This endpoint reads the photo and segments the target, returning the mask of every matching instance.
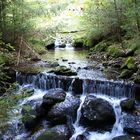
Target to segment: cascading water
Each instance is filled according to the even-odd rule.
[[[113,127],[111,132],[100,133],[96,132],[90,132],[89,135],[88,139],[91,140],[99,140],[100,137],[100,140],[112,140],[113,137],[119,136],[124,134],[123,131],[123,115],[121,110],[120,103],[121,100],[116,98],[112,98],[104,95],[96,95],[97,98],[101,98],[108,101],[113,107],[113,108],[115,112],[116,117],[116,121]]]
[[[77,84],[80,87],[83,82],[84,81],[86,81],[87,85],[86,83],[87,92],[89,93],[93,93],[97,94],[99,93],[113,97],[121,98],[124,97],[133,98],[135,97],[134,92],[134,86],[133,84],[121,81],[111,81],[105,80],[87,79],[83,79],[77,78],[80,80],[78,80],[73,84]],[[29,84],[33,86],[34,88],[43,90],[47,90],[53,88],[61,88],[68,92],[70,85],[74,78],[62,76],[58,76],[51,74],[45,73],[45,72],[43,73],[35,74],[31,74],[17,73],[17,80],[20,85],[25,85]],[[81,81],[83,81],[82,82],[78,82]],[[81,93],[82,94],[83,90]],[[73,88],[72,90],[74,90]],[[75,90],[77,90],[76,88]]]
[[[121,99],[119,99],[111,97],[104,95],[96,94],[92,94],[98,98],[101,98],[107,101],[112,105],[116,115],[116,121],[113,127],[111,132],[100,133],[96,132],[92,131],[94,132],[87,132],[89,133],[87,137],[88,137],[88,140],[99,140],[100,137],[100,140],[112,140],[113,137],[118,136],[123,134],[123,115],[121,110],[120,103]],[[87,85],[86,81],[84,81],[83,86],[83,93],[80,98],[81,102],[79,107],[77,111],[77,118],[74,124],[73,125],[74,129],[75,129],[74,133],[70,139],[71,140],[76,140],[77,136],[80,135],[84,134],[86,132],[86,128],[83,127],[79,124],[81,115],[81,109],[86,97],[87,93]]]
[[[73,136],[69,139],[71,140],[75,140],[77,136],[85,132],[87,130],[81,126],[80,125],[79,123],[81,115],[81,109],[86,97],[87,92],[86,89],[86,82],[84,79],[83,86],[83,93],[80,98],[81,102],[79,107],[77,111],[77,117],[75,123],[74,122],[73,126],[75,130]]]
[[[123,134],[123,115],[121,111],[120,102],[123,99],[127,97],[134,97],[133,90],[133,88],[128,83],[128,85],[121,82],[117,82],[103,81],[98,81],[86,79],[84,80],[80,80],[82,85],[82,94],[80,97],[81,102],[79,107],[77,111],[77,117],[75,122],[73,125],[75,131],[70,140],[75,140],[78,135],[86,133],[87,139],[90,140],[99,140],[99,136],[101,140],[111,140],[113,137],[118,136]],[[23,105],[31,101],[37,102],[41,102],[43,96],[46,92],[48,90],[52,88],[63,88],[66,92],[67,90],[67,96],[71,96],[74,92],[74,85],[79,83],[78,81],[77,83],[75,78],[70,78],[52,75],[45,73],[35,74],[31,74],[17,73],[17,80],[20,85],[20,91],[22,88],[26,88],[30,87],[34,88],[34,94],[30,97],[24,99],[19,102],[19,110],[13,110],[15,117],[16,115],[16,119],[12,117],[9,121],[13,127],[14,132],[15,131],[12,137],[13,139],[18,140],[25,138],[28,134],[23,128],[22,132],[20,127],[19,129],[19,127],[21,116],[21,109]],[[116,115],[116,122],[113,127],[111,132],[106,132],[102,133],[96,132],[86,132],[87,130],[81,124],[80,126],[81,110],[82,106],[85,100],[87,94],[93,94],[98,98],[103,98],[103,99],[108,101],[113,107]],[[4,136],[4,140],[8,140],[9,139],[8,135],[12,135],[8,131]],[[18,115],[20,117],[17,117],[17,113]],[[123,93],[127,92],[127,94]]]

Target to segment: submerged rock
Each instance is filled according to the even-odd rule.
[[[111,107],[110,103],[105,100],[101,99],[102,98],[97,98],[93,96],[89,95],[90,96],[87,96],[81,110],[81,114],[82,113],[80,122],[85,126],[90,127],[94,129],[99,128],[105,128],[107,126],[113,126],[113,123],[114,125],[116,119],[115,118],[115,113],[112,106]]]
[[[40,135],[37,139],[38,140],[69,140],[70,136],[69,138],[69,131],[67,126],[65,125],[60,125],[56,126],[47,131],[43,132],[44,133]]]
[[[123,111],[132,111],[134,108],[135,103],[135,99],[126,99],[122,101],[121,102],[120,104]]]
[[[124,116],[124,122],[123,126],[124,124],[124,129],[127,133],[136,135],[140,135],[140,115],[136,115],[128,114]]]
[[[80,99],[77,98],[73,96],[69,96],[71,97],[67,97],[64,102],[58,103],[52,107],[50,111],[48,112],[47,119],[48,120],[53,124],[63,124],[67,123],[67,120],[68,116],[71,116],[73,119],[76,118],[77,110],[80,104]]]

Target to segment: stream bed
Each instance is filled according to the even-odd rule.
[[[140,107],[139,102],[136,97],[140,89],[140,86],[132,83],[131,82],[108,79],[102,70],[102,65],[95,61],[91,61],[86,58],[87,51],[83,50],[79,50],[75,51],[71,46],[64,48],[57,48],[48,52],[49,53],[43,56],[43,61],[36,63],[35,66],[42,66],[47,69],[45,62],[49,61],[53,62],[57,61],[60,66],[65,66],[77,71],[77,76],[67,76],[57,75],[53,73],[48,72],[47,70],[40,73],[33,73],[17,72],[16,77],[18,85],[16,94],[21,94],[21,91],[28,89],[32,89],[33,94],[18,101],[16,106],[12,107],[12,108],[8,113],[10,117],[7,122],[8,126],[0,134],[0,139],[7,140],[46,140],[42,135],[46,132],[53,132],[53,136],[49,139],[46,138],[48,140],[54,140],[58,139],[65,140],[120,140],[114,137],[122,136],[127,139],[133,137],[134,140],[136,135],[139,140],[140,132],[140,128],[139,124],[140,118]],[[124,101],[129,101],[133,102],[130,108],[125,110],[120,103]],[[59,132],[58,138],[54,138],[54,130]],[[23,108],[27,106],[31,106],[31,110],[24,110]],[[23,118],[24,113],[28,116],[24,122]],[[65,128],[62,126],[66,126],[68,129],[68,133],[67,135]],[[53,94],[49,95],[51,91]],[[36,128],[33,130],[29,128]]]

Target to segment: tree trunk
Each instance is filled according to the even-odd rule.
[[[138,12],[138,1],[136,0],[134,0],[135,12],[135,17],[137,25],[138,34],[140,37],[140,22]]]
[[[115,11],[117,19],[117,36],[118,40],[121,44],[121,45],[123,49],[123,44],[121,34],[121,20],[119,14],[117,3],[117,2],[118,1],[114,0],[114,4],[115,8],[114,6],[115,10]]]

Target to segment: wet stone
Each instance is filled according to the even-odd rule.
[[[82,115],[80,121],[80,123],[84,125],[85,126],[92,128],[90,129],[103,128],[103,129],[107,126],[113,127],[113,123],[114,124],[116,119],[115,118],[115,113],[112,106],[111,107],[110,103],[105,100],[101,99],[102,98],[97,98],[92,95],[88,95],[90,96],[87,96],[81,110]]]
[[[69,131],[67,126],[65,125],[60,125],[56,126],[52,128],[49,130],[47,130],[40,135],[37,139],[38,140],[69,140],[70,136],[69,138]]]
[[[124,127],[124,131],[128,133],[129,134],[140,135],[140,115],[130,114],[126,114],[124,117],[124,125],[123,123]]]
[[[52,107],[48,113],[47,117],[45,118],[48,120],[53,124],[63,124],[67,123],[68,116],[73,117],[71,118],[75,120],[76,116],[77,110],[80,104],[80,99],[73,96],[69,96],[71,97],[67,97],[64,102],[58,103]]]
[[[122,101],[121,102],[120,104],[123,111],[133,111],[135,103],[135,99],[126,99]]]

